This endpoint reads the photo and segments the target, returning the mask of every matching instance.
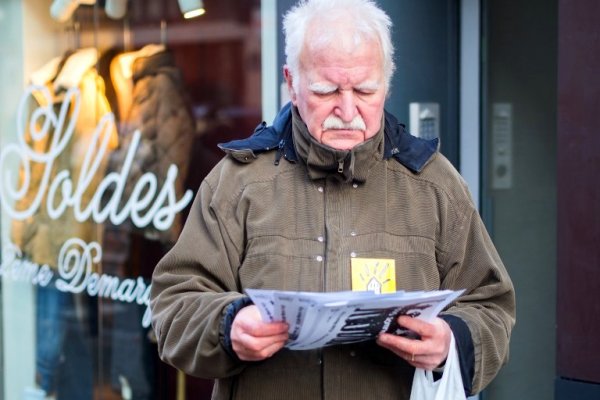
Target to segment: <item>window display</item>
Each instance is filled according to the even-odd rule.
[[[5,111],[0,117],[0,169],[2,313],[6,373],[3,377],[4,398],[103,399],[168,399],[193,393],[193,398],[210,398],[210,382],[183,376],[158,360],[148,305],[152,269],[177,239],[192,199],[203,177],[223,155],[215,145],[250,133],[261,119],[260,1],[206,1],[28,0],[0,6],[0,20],[12,19],[0,31],[24,29],[18,41],[0,46],[0,56],[12,54],[10,67],[17,68],[24,81],[20,89],[7,90],[2,102]],[[205,11],[195,19],[184,19],[183,13],[201,8]],[[2,82],[9,80],[7,67],[0,69]]]

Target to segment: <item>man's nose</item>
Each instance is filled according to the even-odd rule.
[[[354,95],[352,90],[341,90],[339,96],[335,111],[335,115],[345,122],[351,122],[357,114],[357,109],[355,100]]]

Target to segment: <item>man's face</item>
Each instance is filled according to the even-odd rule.
[[[305,45],[300,57],[300,77],[293,77],[287,67],[284,72],[290,91],[292,102],[297,108],[311,135],[319,142],[336,149],[348,150],[372,137],[380,130],[382,119],[386,93],[383,70],[383,61],[379,43],[374,40],[362,40],[357,44],[342,38],[334,44],[317,48]],[[299,79],[297,92],[293,90],[292,83],[293,79]]]

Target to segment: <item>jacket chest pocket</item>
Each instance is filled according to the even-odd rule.
[[[352,250],[351,255],[358,258],[394,260],[393,264],[396,290],[430,290],[439,289],[440,281],[440,274],[438,266],[434,241],[425,237],[408,235],[395,235],[383,232],[369,234],[353,237],[349,246]]]
[[[318,255],[322,252],[322,244],[317,241],[296,238],[292,239],[274,236],[262,236],[249,241],[243,262],[238,271],[242,288],[257,288],[299,291],[323,291],[323,270],[324,262],[323,257]]]

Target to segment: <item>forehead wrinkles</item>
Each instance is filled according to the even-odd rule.
[[[375,84],[381,83],[383,78],[383,63],[381,45],[377,38],[358,31],[347,26],[326,26],[316,25],[314,20],[307,32],[299,60],[299,74],[297,82],[302,80],[308,85],[318,84],[331,85],[344,88],[354,87],[369,82],[368,89],[372,88]]]
[[[353,74],[361,74],[362,71],[380,68],[383,70],[380,54],[368,42],[364,42],[362,45],[350,51],[341,48],[334,44],[321,49],[311,48],[305,48],[301,57],[301,65],[307,73],[314,68],[329,72],[337,68]]]
[[[338,57],[332,57],[331,54],[324,54],[308,59],[302,72],[310,89],[314,88],[325,90],[327,87],[377,89],[382,82],[383,77],[382,71],[376,57],[369,57],[368,54],[353,58],[342,55]]]
[[[303,49],[313,53],[327,50],[333,47],[340,51],[350,54],[357,50],[364,42],[377,41],[377,38],[355,29],[349,25],[348,21],[344,21],[340,19],[332,20],[322,17],[313,19],[309,24],[306,33]]]
[[[363,38],[351,45],[343,44],[349,40],[338,40],[327,42],[319,38],[320,43],[307,41],[302,50],[300,57],[300,65],[305,71],[310,68],[316,67],[325,69],[339,67],[344,68],[349,71],[359,72],[361,68],[370,68],[378,64],[383,71],[382,55],[378,40],[367,38]]]

